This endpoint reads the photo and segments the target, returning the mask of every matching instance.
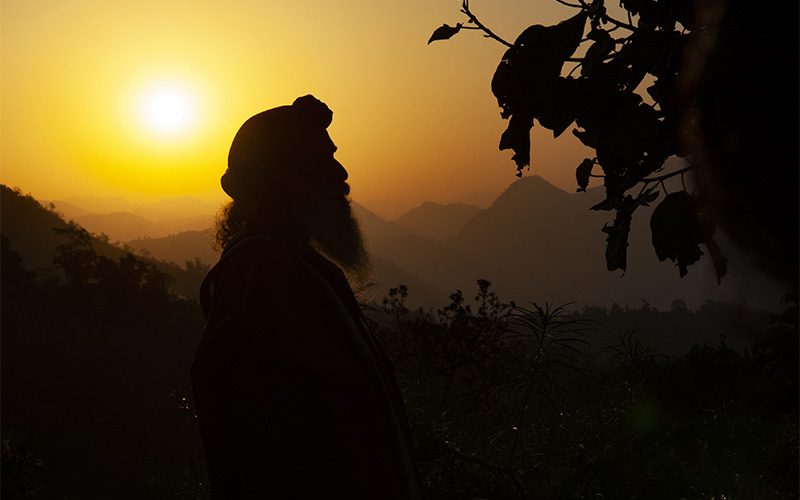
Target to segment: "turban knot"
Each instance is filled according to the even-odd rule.
[[[260,187],[260,179],[270,171],[291,168],[292,161],[311,139],[323,134],[332,121],[332,111],[322,102],[311,95],[307,95],[296,99],[291,106],[281,106],[264,111],[251,117],[240,127],[233,140],[228,157],[228,167],[221,180],[223,190],[234,199],[240,197],[250,189]]]

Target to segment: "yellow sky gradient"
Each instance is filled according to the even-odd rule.
[[[290,103],[297,97],[311,92],[335,111],[330,133],[339,148],[337,156],[350,173],[354,199],[365,204],[390,202],[408,209],[426,200],[445,202],[474,191],[501,191],[516,178],[510,152],[496,150],[505,125],[488,84],[505,47],[472,31],[426,46],[427,39],[437,26],[464,21],[458,0],[395,2],[367,0],[317,1],[164,1],[110,2],[106,0],[3,0],[2,5],[0,181],[42,199],[59,199],[74,195],[121,196],[138,202],[188,194],[216,202],[225,199],[219,184],[230,142],[239,125],[249,116],[267,108]],[[551,0],[503,1],[473,0],[471,9],[498,34],[512,41],[529,24],[552,24],[570,15],[572,10]],[[569,133],[554,141],[550,132],[535,127],[531,171],[570,191],[574,189],[574,169],[587,152]],[[147,90],[167,87],[184,89],[193,104],[187,129],[175,133],[160,132],[142,116]]]

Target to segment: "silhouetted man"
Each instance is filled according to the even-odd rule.
[[[364,320],[344,273],[329,258],[354,277],[365,276],[369,266],[358,226],[351,213],[346,171],[334,157],[336,149],[326,130],[332,119],[332,111],[312,96],[304,96],[291,105],[271,109],[249,118],[234,136],[221,186],[234,199],[223,211],[217,226],[218,244],[225,247],[219,262],[210,272],[201,288],[201,301],[207,322],[191,371],[199,422],[209,466],[212,499],[267,498],[409,499],[421,497],[409,450],[409,435],[401,398],[390,366]]]

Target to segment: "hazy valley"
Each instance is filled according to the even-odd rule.
[[[608,306],[615,303],[636,307],[645,302],[665,310],[678,297],[694,308],[708,300],[745,302],[760,307],[776,308],[782,289],[748,265],[747,259],[720,236],[720,242],[729,259],[729,273],[718,286],[708,259],[701,259],[682,280],[672,262],[658,262],[650,243],[649,212],[643,208],[634,218],[628,252],[628,270],[624,273],[606,271],[604,259],[605,235],[600,229],[612,220],[610,214],[587,209],[602,198],[602,188],[591,189],[586,193],[568,193],[535,176],[518,180],[484,209],[465,203],[439,204],[428,201],[391,221],[384,220],[367,207],[353,203],[374,260],[375,278],[374,298],[381,299],[394,285],[408,284],[412,306],[439,306],[446,301],[447,293],[460,288],[470,295],[478,278],[488,279],[503,300],[549,302]],[[70,198],[53,202],[56,210],[95,234],[106,233],[111,241],[118,241],[158,259],[182,264],[196,258],[211,266],[217,259],[209,229],[217,208],[192,197],[180,197],[148,205],[137,205],[121,199]]]

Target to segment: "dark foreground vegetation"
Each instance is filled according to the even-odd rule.
[[[412,421],[421,473],[431,499],[604,498],[797,498],[798,431],[797,298],[772,322],[762,342],[743,353],[725,344],[695,346],[688,354],[664,357],[637,338],[635,331],[621,329],[605,350],[597,351],[597,324],[590,316],[620,319],[624,312],[587,309],[571,316],[563,307],[502,304],[482,280],[472,306],[460,291],[451,295],[451,303],[437,313],[408,310],[406,287],[394,288],[381,307],[369,308],[368,314],[395,366]],[[2,260],[2,498],[7,499],[91,499],[98,498],[197,499],[207,497],[203,459],[187,385],[189,363],[203,323],[197,304],[170,293],[170,278],[132,255],[115,261],[93,256],[77,230],[57,251],[53,264],[60,273],[35,273],[25,269],[11,242],[3,237]],[[677,304],[669,314],[691,314]]]
[[[502,304],[490,290],[488,282],[480,281],[475,305],[469,306],[460,292],[451,295],[451,304],[435,314],[409,311],[403,304],[408,292],[403,286],[393,290],[384,304],[389,321],[377,327],[386,350],[390,353],[407,402],[418,445],[418,461],[431,498],[444,499],[505,498],[726,499],[797,498],[798,478],[798,354],[796,297],[783,315],[775,317],[767,339],[744,353],[733,350],[721,339],[716,346],[697,345],[684,355],[663,356],[638,339],[634,330],[620,331],[604,351],[608,361],[600,365],[590,346],[597,329],[590,319],[570,316],[564,308],[533,305],[524,307]]]
[[[24,268],[12,242],[2,235],[2,312],[2,358],[0,362],[2,382],[2,477],[0,483],[3,499],[62,499],[156,498],[149,489],[162,475],[181,476],[190,461],[199,455],[196,440],[176,423],[173,415],[182,400],[175,392],[187,388],[190,361],[203,325],[198,303],[180,298],[170,291],[171,278],[150,264],[129,254],[116,260],[95,255],[82,232],[74,231],[68,243],[59,247],[51,271],[35,273]]]
[[[481,280],[474,302],[458,291],[450,296],[450,304],[437,312],[410,311],[406,306],[407,288],[393,289],[383,304],[367,309],[376,332],[393,361],[412,421],[420,472],[431,499],[612,498],[724,499],[798,498],[798,371],[797,296],[787,297],[784,314],[772,317],[744,306],[710,303],[693,312],[677,300],[670,310],[586,307],[573,312],[560,307],[503,304]],[[204,462],[188,388],[188,370],[203,324],[198,304],[175,292],[183,287],[154,260],[101,246],[80,227],[66,223],[28,198],[3,191],[4,214],[19,213],[28,206],[48,230],[35,233],[32,222],[6,237],[14,224],[4,224],[1,255],[2,325],[1,373],[2,471],[2,499],[198,499],[207,497]],[[27,265],[36,252],[53,258],[49,268]],[[195,280],[205,269],[187,264],[185,275]],[[682,344],[661,342],[668,336],[684,339]]]

